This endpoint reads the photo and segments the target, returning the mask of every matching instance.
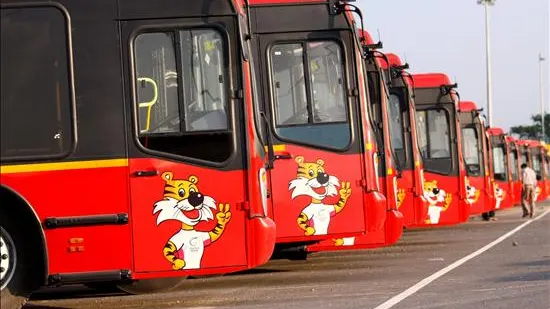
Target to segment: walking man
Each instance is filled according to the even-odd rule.
[[[524,162],[521,166],[522,172],[522,182],[523,186],[522,191],[523,192],[522,197],[523,218],[528,217],[532,218],[534,214],[535,202],[535,190],[537,181],[536,174],[533,169],[527,166]],[[527,202],[529,205],[529,210],[527,207]]]

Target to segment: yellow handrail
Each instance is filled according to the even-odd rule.
[[[151,101],[138,103],[138,108],[147,107],[147,116],[146,127],[143,131],[142,129],[141,132],[145,132],[149,131],[150,127],[151,114],[151,110],[153,106],[157,102],[158,98],[158,88],[157,84],[153,79],[145,77],[137,78],[138,82],[145,82],[151,84],[153,88],[153,98]]]

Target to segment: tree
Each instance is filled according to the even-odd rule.
[[[510,133],[517,135],[521,139],[541,139],[542,135],[541,128],[541,114],[536,114],[531,116],[531,119],[534,123],[530,125],[520,126],[515,126],[510,128]],[[545,114],[545,134],[546,136],[545,141],[550,140],[550,114]]]

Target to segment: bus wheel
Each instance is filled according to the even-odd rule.
[[[25,303],[29,295],[34,289],[33,281],[31,276],[32,272],[29,267],[28,258],[26,258],[23,248],[24,242],[16,237],[22,234],[17,234],[13,224],[8,223],[6,219],[0,219],[0,277],[1,299],[1,308],[10,308],[8,309],[21,308]],[[0,215],[1,217],[5,218],[5,215]]]
[[[117,284],[117,287],[121,290],[127,293],[137,295],[142,294],[157,293],[161,293],[170,291],[176,288],[182,284],[186,279],[186,277],[175,277],[173,278],[152,279],[142,280],[136,280]]]

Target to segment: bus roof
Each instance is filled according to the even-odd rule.
[[[497,127],[491,127],[486,130],[489,135],[503,135],[505,134],[503,130],[501,128]]]
[[[459,111],[464,112],[470,112],[478,110],[477,104],[475,102],[471,101],[461,101],[459,104]]]
[[[375,44],[374,39],[373,41],[372,37],[368,31],[363,29],[358,29],[359,34],[360,34],[365,38],[365,42],[364,43],[368,45],[373,44]]]
[[[413,74],[414,84],[416,88],[432,88],[439,87],[443,85],[450,85],[452,84],[449,78],[446,74],[440,73],[424,73],[420,74]]]

